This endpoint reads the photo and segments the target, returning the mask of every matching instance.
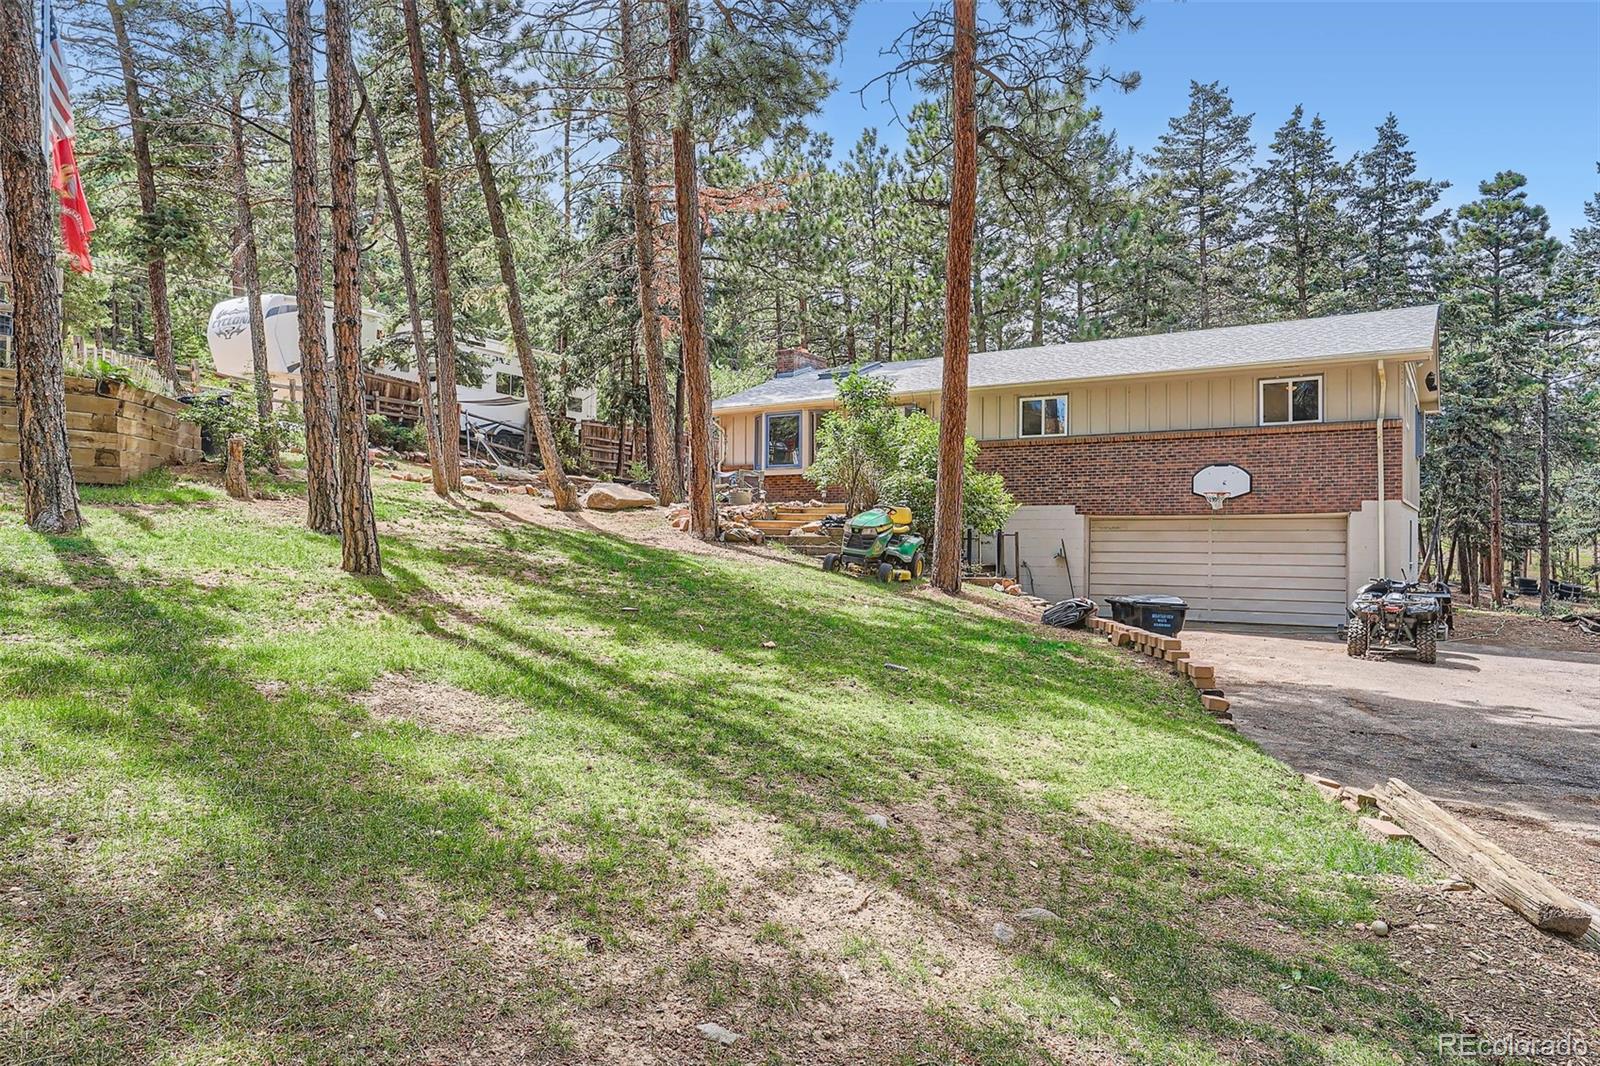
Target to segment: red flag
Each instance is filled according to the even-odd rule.
[[[70,101],[66,67],[57,26],[48,2],[45,7],[43,28],[47,38],[42,57],[45,85],[44,108],[52,168],[52,186],[60,196],[63,243],[77,272],[87,274],[93,271],[88,239],[95,227],[79,176],[74,147],[75,127]]]
[[[62,235],[65,248],[71,258],[74,269],[80,273],[87,274],[93,271],[89,245],[89,236],[95,226],[84,192],[76,163],[73,142],[70,138],[56,137],[53,143],[53,163],[52,186],[60,194]]]

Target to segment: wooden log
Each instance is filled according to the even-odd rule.
[[[1174,649],[1166,652],[1164,657],[1168,662],[1176,664],[1189,658],[1190,652],[1180,649]]]
[[[250,490],[245,474],[245,437],[240,434],[234,434],[228,439],[225,473],[225,488],[229,495],[235,499],[250,500]]]
[[[1378,794],[1379,806],[1403,824],[1416,839],[1460,877],[1499,899],[1542,931],[1580,938],[1591,929],[1591,917],[1585,906],[1488,839],[1480,835],[1401,780],[1393,777]]]
[[[1200,698],[1204,709],[1208,712],[1216,714],[1229,712],[1231,704],[1225,697],[1202,694]]]

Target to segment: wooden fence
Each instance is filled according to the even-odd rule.
[[[626,436],[618,426],[598,421],[587,420],[579,423],[579,445],[585,467],[597,469],[614,474],[625,474],[629,463],[634,461],[648,462],[647,435],[642,427],[631,427]]]

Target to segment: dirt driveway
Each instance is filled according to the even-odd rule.
[[[1319,772],[1349,784],[1367,786],[1397,776],[1434,796],[1589,833],[1600,831],[1600,654],[1503,648],[1457,642],[1441,645],[1438,664],[1427,666],[1405,657],[1351,661],[1341,642],[1328,631],[1209,627],[1184,631],[1184,641],[1198,659],[1215,663],[1242,731],[1274,755],[1300,770]]]
[[[1463,820],[1582,899],[1600,902],[1600,654],[1450,642],[1431,668],[1403,658],[1354,662],[1329,631],[1206,627],[1184,630],[1183,643],[1198,659],[1214,663],[1242,733],[1294,768],[1364,787],[1398,776],[1431,795]],[[1427,883],[1394,879],[1381,887],[1380,913],[1394,930],[1388,950],[1466,1030],[1496,1037],[1515,1034],[1535,1040],[1580,1033],[1592,1053],[1600,1053],[1600,957],[1538,931],[1482,892],[1454,892]],[[1551,1062],[1593,1062],[1589,1053]]]

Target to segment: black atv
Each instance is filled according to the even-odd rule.
[[[1440,582],[1408,582],[1377,578],[1362,586],[1347,609],[1349,617],[1346,628],[1347,652],[1350,657],[1364,658],[1369,650],[1388,651],[1410,651],[1420,663],[1436,663],[1437,641],[1449,638],[1454,622],[1452,599],[1448,587]]]

